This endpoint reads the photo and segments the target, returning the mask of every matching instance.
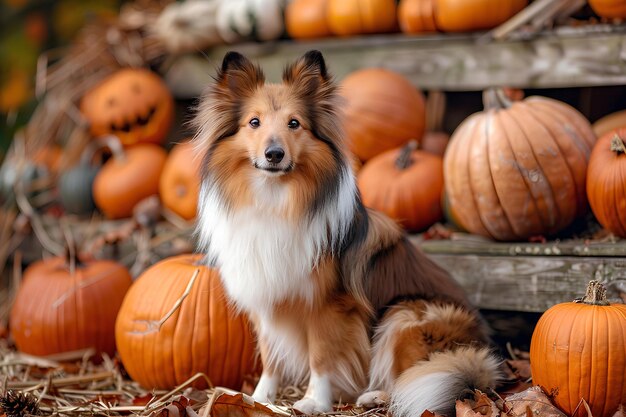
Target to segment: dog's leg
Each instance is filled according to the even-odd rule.
[[[253,394],[253,397],[255,401],[263,403],[270,403],[274,402],[279,384],[279,380],[278,376],[269,372],[264,370],[258,383]]]
[[[366,326],[368,318],[366,313],[361,309],[353,298],[346,296],[328,303],[311,317],[308,327],[309,360],[311,371],[311,375],[308,388],[303,399],[294,404],[294,408],[307,414],[316,414],[331,411],[334,398],[333,394],[341,396],[342,400],[348,401],[355,398],[362,391],[366,384],[370,345]]]

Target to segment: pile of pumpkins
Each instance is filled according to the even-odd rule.
[[[43,356],[89,348],[112,357],[117,351],[129,375],[147,389],[170,389],[186,381],[197,373],[203,372],[212,384],[240,390],[245,377],[259,371],[256,350],[256,342],[246,319],[232,310],[226,302],[217,271],[203,264],[202,255],[180,255],[165,259],[149,268],[134,282],[125,266],[113,261],[91,259],[68,252],[68,256],[45,259],[37,262],[27,268],[10,313],[10,330],[17,348],[24,353]]]
[[[402,32],[410,34],[441,32],[467,32],[491,29],[505,22],[528,5],[529,0],[398,0],[323,0],[292,0],[287,6],[285,13],[285,26],[288,34],[295,39],[319,38],[330,36],[347,36],[365,34],[395,32],[399,28]],[[626,19],[626,6],[622,0],[590,0],[590,5],[600,17]]]
[[[457,127],[445,151],[431,143],[431,134],[424,134],[424,97],[404,77],[384,69],[364,69],[351,74],[343,80],[341,90],[346,100],[346,129],[352,152],[364,163],[356,177],[364,204],[389,214],[410,231],[421,231],[441,218],[444,210],[449,220],[463,230],[500,241],[525,240],[534,236],[553,236],[587,213],[589,204],[601,224],[616,235],[626,238],[626,116],[620,112],[596,123],[596,130],[604,128],[599,140],[588,120],[570,105],[544,97],[534,97],[513,101],[502,90],[492,89],[484,93],[485,110],[470,116]]]
[[[200,161],[189,142],[175,145],[169,155],[162,146],[173,120],[174,114],[173,98],[161,78],[147,69],[135,68],[124,68],[114,73],[84,95],[80,104],[81,113],[89,123],[91,134],[95,139],[86,147],[78,164],[61,175],[59,179],[59,193],[61,202],[66,211],[73,214],[90,214],[96,207],[107,217],[113,219],[132,217],[134,207],[142,200],[153,195],[159,195],[164,206],[186,220],[194,219],[199,189],[199,171]],[[98,156],[104,151],[111,153],[110,158],[101,166]]]

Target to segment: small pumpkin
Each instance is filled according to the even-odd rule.
[[[594,148],[591,155],[587,175],[587,193],[592,211],[602,226],[616,235],[626,238],[626,127],[606,134],[599,139]]]
[[[327,23],[332,33],[336,35],[345,36],[362,34],[394,32],[397,28],[396,5],[395,0],[328,0],[327,11]]]
[[[295,39],[304,39],[325,37],[332,34],[328,26],[326,18],[326,13],[328,0],[294,0],[289,3],[285,11],[285,24],[288,35]]]
[[[569,416],[579,407],[582,399],[589,403],[593,417],[611,417],[621,404],[626,403],[626,351],[624,347],[626,336],[626,304],[610,304],[606,298],[606,291],[598,281],[590,281],[584,297],[579,301],[558,304],[550,308],[542,315],[535,328],[531,339],[530,356],[531,370],[534,384],[541,386],[544,391],[552,394],[554,403]]]
[[[193,219],[196,215],[197,206],[200,186],[200,165],[201,159],[194,150],[194,145],[190,142],[185,142],[177,145],[172,149],[165,163],[159,182],[159,192],[163,205],[183,218],[187,220]]]
[[[113,156],[103,166],[94,179],[93,188],[93,197],[97,207],[110,219],[130,217],[136,204],[147,197],[158,194],[160,176],[167,157],[165,150],[154,144],[139,144],[127,149],[123,150],[112,141],[111,145]]]
[[[598,137],[604,136],[606,133],[610,132],[619,128],[626,128],[626,110],[622,110],[610,114],[603,117],[594,122],[592,126],[595,134]]]
[[[240,390],[245,375],[253,373],[257,370],[255,341],[245,317],[233,313],[226,300],[217,270],[203,265],[201,255],[181,255],[163,260],[146,270],[135,282],[125,298],[116,323],[115,333],[119,355],[129,375],[147,389],[170,389],[180,384],[198,372],[204,372],[213,384]],[[184,295],[189,290],[179,306],[173,309]]]
[[[447,32],[463,32],[480,30],[493,28],[503,23],[519,12],[527,6],[529,0],[436,0],[435,15],[436,27],[440,30]]]
[[[525,239],[535,235],[549,235],[560,231],[588,209],[585,187],[587,164],[595,140],[595,136],[588,121],[573,108],[564,103],[544,97],[531,97],[519,102],[510,102],[501,90],[487,90],[484,96],[485,110],[468,117],[453,134],[444,157],[444,173],[446,194],[452,211],[462,227],[470,232],[499,240],[514,240]]]
[[[435,19],[435,6],[436,0],[401,0],[398,6],[398,19],[401,31],[405,33],[419,33],[436,32],[437,30]]]
[[[358,177],[358,186],[365,206],[381,211],[398,222],[406,229],[410,231],[418,231],[423,230],[442,218],[441,196],[443,188],[443,163],[441,157],[417,149],[417,143],[413,141],[399,149],[391,150],[377,156],[367,162],[359,172]]]
[[[48,355],[93,347],[98,351],[113,355],[115,351],[114,327],[117,314],[125,294],[131,284],[131,277],[127,269],[120,264],[107,260],[91,260],[67,259],[62,256],[38,261],[27,268],[10,313],[10,329],[18,349],[23,352],[35,355]]]
[[[93,136],[100,136],[110,134],[117,135],[124,146],[140,143],[151,143],[158,144],[162,143],[168,133],[173,120],[174,110],[173,99],[165,84],[159,76],[149,70],[140,68],[125,68],[115,72],[91,90],[85,94],[80,103],[80,111],[90,124],[90,131]]]
[[[219,0],[217,12],[217,29],[220,36],[226,43],[236,43],[246,39],[251,39],[261,41],[268,41],[280,38],[284,31],[284,12],[286,0]]]
[[[353,153],[364,162],[385,151],[399,147],[413,139],[419,142],[423,136],[425,124],[425,103],[423,94],[418,90],[403,76],[390,70],[377,68],[370,68],[356,71],[348,75],[341,83],[341,94],[345,99],[345,127],[350,147]]]
[[[626,18],[626,3],[622,0],[589,0],[589,4],[595,13],[602,17],[606,18],[615,19],[621,19]]]

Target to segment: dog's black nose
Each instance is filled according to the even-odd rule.
[[[270,145],[265,151],[265,156],[268,162],[273,163],[279,163],[283,158],[285,153],[283,149],[280,147],[276,145]]]

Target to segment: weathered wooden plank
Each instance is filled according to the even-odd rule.
[[[484,42],[480,34],[468,35],[432,35],[410,36],[400,34],[347,38],[333,38],[305,42],[285,41],[243,44],[218,47],[208,51],[206,57],[186,55],[162,69],[170,86],[181,96],[197,96],[203,89],[226,52],[235,49],[258,61],[265,69],[270,80],[276,80],[281,74],[285,63],[296,58],[309,49],[318,49],[323,52],[333,73],[340,79],[349,73],[360,68],[373,66],[389,68],[405,75],[417,86],[423,89],[456,90],[480,90],[494,86],[508,86],[526,88],[546,88],[626,84],[626,25],[596,26],[561,31],[558,36],[553,32],[543,33],[530,40],[521,39],[497,42]]]
[[[419,242],[419,237],[413,236],[414,241],[419,244],[425,252],[433,254],[455,254],[494,255],[515,257],[520,256],[558,256],[591,257],[626,257],[626,240],[618,240],[614,242],[600,242],[577,240],[555,241],[549,241],[545,243],[532,243],[518,242],[506,243],[490,241],[476,236],[464,235],[456,240],[432,240]]]
[[[612,258],[539,257],[516,257],[430,254],[433,259],[452,274],[457,281],[464,287],[474,305],[484,309],[505,310],[529,312],[542,312],[556,303],[570,301],[583,295],[588,281],[595,278],[605,282],[611,298],[619,299],[619,292],[626,292],[626,259]]]

